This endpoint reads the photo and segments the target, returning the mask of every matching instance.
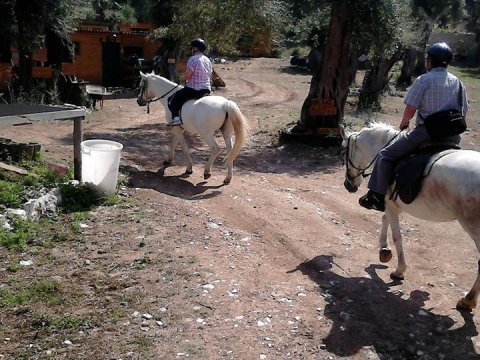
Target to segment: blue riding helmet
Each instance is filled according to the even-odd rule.
[[[440,43],[435,43],[429,47],[428,52],[427,50],[428,57],[432,60],[432,64],[437,65],[441,65],[446,66],[451,62],[453,57],[453,53],[451,49],[444,41]]]
[[[191,42],[191,47],[193,47],[197,48],[200,52],[204,52],[206,50],[207,46],[206,42],[202,39],[201,38],[197,38]]]

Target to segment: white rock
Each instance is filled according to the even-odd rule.
[[[22,266],[29,266],[33,265],[33,261],[31,260],[22,260],[18,263]]]
[[[69,340],[68,339],[63,342],[63,343],[68,346],[70,346],[74,344]]]
[[[208,222],[207,225],[207,227],[212,229],[216,229],[220,227],[218,224],[212,222]]]
[[[143,318],[149,320],[153,318],[153,316],[151,314],[145,313],[142,315]]]

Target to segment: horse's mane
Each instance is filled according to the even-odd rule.
[[[178,84],[174,82],[173,82],[166,78],[159,75],[155,74],[153,72],[146,75],[155,78],[153,79],[161,80],[166,83],[172,86],[176,86]]]
[[[388,124],[380,122],[375,122],[375,121],[370,123],[364,128],[360,131],[367,131],[377,133],[384,133],[388,134],[388,137],[392,137],[396,135],[399,131],[392,126]]]

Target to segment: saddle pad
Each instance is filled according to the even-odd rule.
[[[414,201],[421,189],[423,183],[423,179],[428,175],[434,163],[444,156],[460,149],[457,145],[443,144],[436,144],[422,148],[398,162],[394,172],[394,189],[391,198],[396,199],[399,197],[405,204],[409,204]]]

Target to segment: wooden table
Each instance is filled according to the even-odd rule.
[[[104,97],[112,95],[112,93],[107,91],[105,87],[97,85],[86,85],[86,91],[89,96],[93,101],[93,108],[95,108],[96,102],[98,100],[100,104],[100,109],[103,109],[103,105]]]
[[[81,143],[83,139],[82,122],[85,118],[86,109],[84,107],[68,106],[57,106],[30,104],[0,104],[0,126],[29,124],[42,121],[61,120],[73,120],[73,134],[74,156],[74,179],[81,181]]]

